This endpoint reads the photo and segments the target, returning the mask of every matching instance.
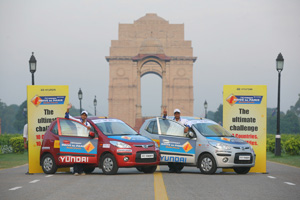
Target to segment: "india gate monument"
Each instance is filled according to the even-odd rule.
[[[134,128],[137,124],[141,125],[142,121],[141,90],[141,77],[147,74],[152,73],[158,75],[162,80],[162,98],[161,113],[165,107],[171,117],[175,108],[180,108],[182,116],[193,116],[193,105],[194,101],[193,88],[193,64],[197,58],[193,56],[193,49],[189,40],[184,40],[184,24],[171,24],[166,20],[154,14],[147,14],[137,20],[132,24],[119,24],[119,29],[118,40],[111,40],[110,55],[105,58],[109,63],[109,117],[121,119]]]

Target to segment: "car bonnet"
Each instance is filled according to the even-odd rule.
[[[146,137],[139,135],[124,135],[122,136],[108,136],[108,138],[118,140],[127,142],[140,143],[145,143],[152,142],[152,140]]]
[[[220,142],[228,144],[237,145],[242,145],[249,144],[243,140],[240,139],[235,137],[208,137],[206,138],[210,141]]]

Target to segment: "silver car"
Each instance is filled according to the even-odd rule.
[[[250,144],[234,136],[217,123],[211,120],[205,119],[201,119],[189,118],[190,127],[188,133],[184,133],[184,126],[173,120],[158,117],[146,120],[139,130],[140,134],[150,138],[158,144],[160,149],[161,160],[160,164],[169,166],[170,171],[180,172],[184,166],[197,166],[203,174],[214,174],[218,168],[233,168],[234,171],[239,174],[245,174],[249,172],[250,168],[255,165],[255,154],[253,149]]]

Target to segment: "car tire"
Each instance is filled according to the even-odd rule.
[[[88,166],[84,166],[84,167],[83,171],[87,174],[88,174],[92,173],[95,169],[95,167]]]
[[[206,174],[213,174],[215,173],[217,169],[216,162],[213,156],[209,154],[205,154],[200,157],[198,165],[200,169],[201,173]]]
[[[42,163],[41,161],[42,168],[45,174],[54,174],[57,170],[57,166],[55,162],[54,158],[51,154],[47,154],[42,157]]]
[[[104,174],[108,175],[112,175],[117,173],[118,169],[118,167],[115,157],[111,154],[108,154],[104,155],[104,156],[102,160],[102,167],[101,167]]]
[[[184,167],[183,163],[176,163],[170,162],[168,163],[169,171],[169,172],[173,172],[180,173],[181,171]]]
[[[236,167],[238,168],[233,168],[236,173],[239,174],[247,174],[250,170],[252,168],[248,167]]]
[[[146,166],[141,168],[142,170],[142,172],[149,174],[154,173],[156,171],[157,167],[158,166]]]

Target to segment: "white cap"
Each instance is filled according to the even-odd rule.
[[[180,110],[179,109],[175,109],[174,111],[174,115],[176,112],[180,113]]]
[[[82,110],[81,115],[84,114],[86,114],[88,117],[88,112],[87,111],[83,111]]]

